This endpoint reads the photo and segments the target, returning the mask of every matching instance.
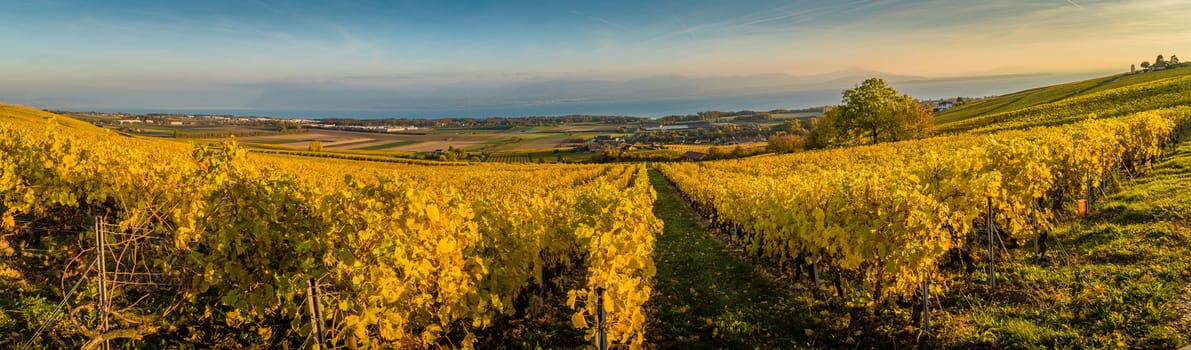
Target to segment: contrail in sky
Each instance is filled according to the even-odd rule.
[[[1067,2],[1076,7],[1082,9],[1082,6],[1074,1],[1075,0],[1066,0]]]

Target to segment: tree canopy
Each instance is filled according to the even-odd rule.
[[[829,109],[815,125],[813,138],[817,146],[830,146],[840,144],[874,144],[880,142],[904,140],[925,137],[933,128],[933,110],[908,95],[902,94],[878,78],[869,78],[856,87],[843,92],[842,105]]]

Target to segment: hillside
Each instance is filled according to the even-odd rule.
[[[1050,103],[1081,95],[1124,87],[1136,84],[1141,84],[1188,74],[1188,68],[1182,68],[1139,74],[1120,74],[1073,82],[1031,89],[1000,96],[982,99],[963,104],[936,114],[936,124],[941,125],[953,123],[979,116],[1003,113],[1043,104]]]
[[[1157,80],[1147,80],[1109,89],[1099,88],[1092,92],[1082,93],[1076,96],[999,113],[982,114],[951,122],[936,124],[936,131],[945,134],[968,132],[986,132],[1070,123],[1079,120],[1114,117],[1158,108],[1191,105],[1191,74],[1181,74]]]

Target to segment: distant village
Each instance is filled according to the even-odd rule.
[[[177,126],[223,126],[227,125],[246,126],[273,126],[281,124],[295,129],[312,128],[352,131],[391,133],[419,131],[425,129],[419,126],[405,125],[344,125],[318,120],[294,118],[280,118],[252,116],[207,115],[177,114],[138,114],[91,112],[70,112],[54,111],[58,113],[88,117],[90,121],[99,126],[125,126],[148,125]]]
[[[1130,66],[1130,73],[1135,74],[1165,70],[1169,68],[1182,67],[1186,64],[1179,61],[1178,55],[1171,55],[1169,59],[1167,59],[1160,53],[1156,58],[1152,64],[1150,61],[1144,61],[1140,63],[1140,69],[1138,69],[1138,65],[1135,64]]]

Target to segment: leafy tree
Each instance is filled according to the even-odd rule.
[[[1153,64],[1158,65],[1164,65],[1165,63],[1164,56],[1160,54],[1156,57],[1155,63]]]
[[[1143,61],[1140,65],[1143,69],[1146,68],[1150,67],[1150,63],[1147,61]]]
[[[829,142],[821,145],[826,146],[844,142],[875,143],[887,141],[895,141],[919,138],[928,135],[933,127],[933,110],[923,105],[908,95],[901,94],[895,89],[887,85],[881,78],[869,78],[855,88],[843,91],[842,106],[828,110],[816,128],[835,128],[835,131],[820,130],[819,135],[824,137],[815,142]],[[834,134],[832,138],[825,137]]]
[[[794,135],[780,132],[768,138],[767,150],[776,153],[790,153],[802,149],[803,145],[803,140],[801,137]]]
[[[1169,63],[1173,65],[1174,64],[1179,64],[1180,62],[1177,56],[1178,55],[1172,55],[1170,58]]]
[[[724,158],[725,154],[725,153],[722,148],[717,146],[714,146],[709,148],[708,153],[708,158],[715,159],[719,159]]]

